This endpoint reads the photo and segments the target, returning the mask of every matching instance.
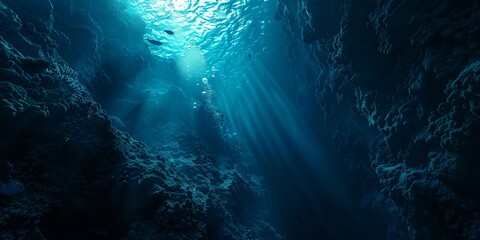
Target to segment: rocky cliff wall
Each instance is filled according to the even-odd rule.
[[[371,204],[383,205],[385,211],[390,213],[388,234],[391,239],[476,239],[480,237],[479,192],[479,169],[478,153],[480,126],[480,86],[479,13],[480,2],[442,0],[425,2],[402,0],[359,1],[354,0],[338,1],[296,1],[280,0],[276,19],[282,21],[287,36],[303,44],[315,66],[316,76],[304,85],[314,85],[314,92],[305,95],[315,96],[320,114],[324,115],[324,124],[334,128],[332,142],[344,156],[347,166],[353,166],[354,171],[373,176],[380,185],[377,196],[381,203],[371,200]],[[394,220],[400,215],[401,221]]]

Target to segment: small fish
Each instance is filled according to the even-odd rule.
[[[164,30],[164,32],[170,35],[173,35],[175,33],[173,31],[169,30]]]
[[[149,40],[147,41],[154,45],[159,46],[163,45],[163,43],[159,41],[150,39],[146,39]]]
[[[251,58],[251,54],[249,52],[248,56],[249,60]]]

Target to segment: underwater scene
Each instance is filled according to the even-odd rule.
[[[0,0],[0,240],[335,240],[480,239],[480,0],[438,0],[426,1],[402,0]]]

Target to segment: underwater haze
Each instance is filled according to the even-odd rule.
[[[228,240],[313,239],[480,239],[480,164],[478,157],[480,126],[480,25],[480,1],[441,0],[422,3],[410,0],[24,0],[0,0],[0,239],[93,239],[164,240],[223,239]]]

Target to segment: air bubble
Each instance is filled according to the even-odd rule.
[[[208,84],[208,79],[204,77],[203,79],[202,77],[202,81],[204,84]]]

